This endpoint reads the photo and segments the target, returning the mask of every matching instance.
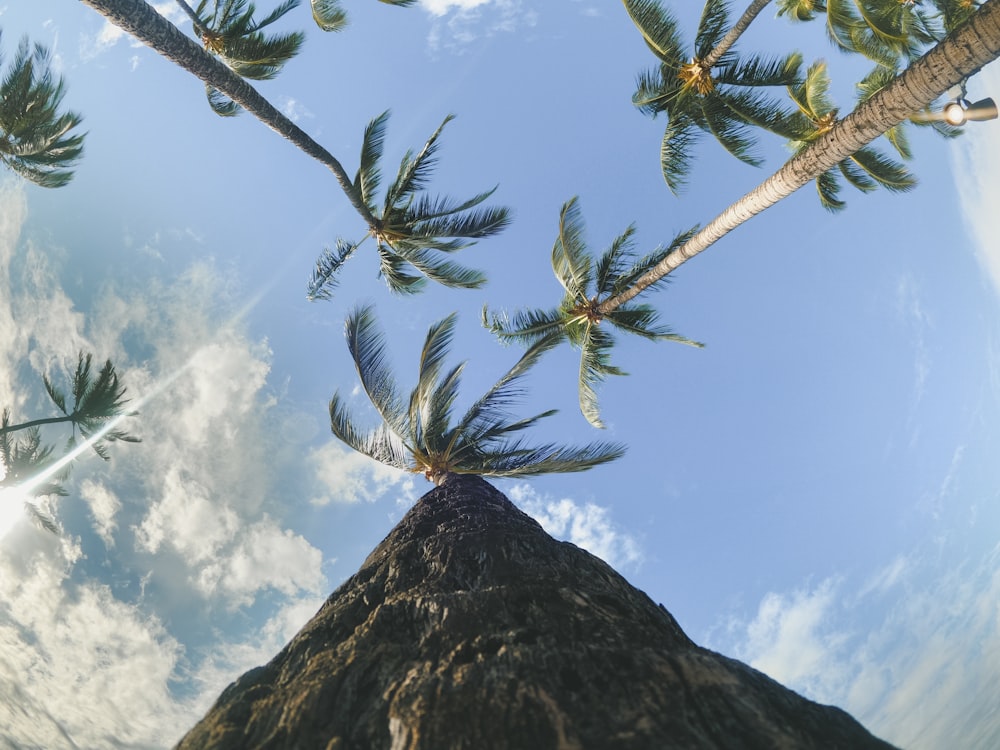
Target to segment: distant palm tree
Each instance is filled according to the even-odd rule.
[[[99,457],[109,461],[107,443],[122,441],[136,443],[140,440],[116,426],[120,419],[135,414],[127,410],[126,389],[109,359],[94,377],[91,355],[80,352],[72,380],[73,407],[68,409],[66,396],[44,375],[43,380],[46,391],[61,414],[11,425],[9,409],[4,409],[0,418],[0,462],[4,471],[0,487],[16,487],[28,485],[33,496],[58,495],[63,496],[67,494],[62,484],[68,474],[68,467],[39,482],[32,481],[51,468],[59,459],[52,445],[42,443],[40,433],[41,426],[68,423],[73,428],[67,450],[75,448],[77,430]],[[32,503],[26,502],[28,512],[47,530],[56,531],[55,522]],[[26,437],[14,439],[13,434],[24,431]]]
[[[730,27],[726,0],[707,0],[697,30],[693,55],[682,40],[676,20],[658,0],[623,0],[626,9],[650,49],[661,63],[656,70],[640,74],[632,101],[642,111],[655,117],[662,112],[667,118],[660,156],[663,177],[675,194],[683,187],[691,168],[691,147],[699,130],[714,136],[726,150],[748,164],[759,166],[762,162],[754,153],[755,141],[750,133],[751,128],[759,127],[789,137],[786,122],[787,112],[779,103],[766,97],[762,88],[791,86],[798,81],[801,56],[796,53],[769,61],[754,55],[742,61],[731,48],[736,38],[765,4],[755,3],[741,19],[742,26]]]
[[[364,134],[359,169],[353,182],[354,197],[365,204],[374,218],[367,236],[375,240],[380,261],[380,273],[392,291],[399,293],[417,293],[424,285],[425,277],[449,287],[475,288],[486,282],[484,274],[438,257],[438,253],[451,254],[474,244],[475,240],[497,234],[510,223],[510,210],[504,207],[476,208],[492,195],[496,187],[464,201],[421,195],[435,166],[439,135],[452,118],[449,114],[416,155],[411,150],[405,155],[394,178],[380,203],[375,195],[381,183],[381,162],[386,127],[389,115],[387,110],[370,122]],[[353,243],[338,239],[337,251],[326,250],[320,257],[307,288],[307,295],[311,300],[328,298],[336,283],[336,273],[363,240]],[[421,276],[408,272],[409,267],[415,269]]]
[[[365,392],[381,417],[382,425],[368,432],[359,428],[348,412],[344,398],[336,392],[330,402],[331,429],[334,435],[355,450],[392,467],[411,472],[422,472],[428,480],[441,484],[450,473],[502,477],[582,471],[622,456],[625,448],[613,443],[594,443],[577,449],[552,443],[534,446],[515,436],[556,411],[550,410],[525,419],[510,419],[506,409],[519,392],[519,381],[542,354],[557,343],[557,337],[542,338],[456,422],[451,412],[458,395],[464,362],[444,372],[444,364],[457,316],[451,315],[430,327],[421,354],[417,385],[404,401],[387,366],[383,337],[376,327],[371,306],[353,310],[346,323],[347,343]]]
[[[815,178],[822,205],[831,210],[841,210],[846,204],[838,198],[841,178],[861,191],[870,192],[880,185],[894,192],[905,191],[915,186],[916,181],[902,164],[885,156],[869,146],[865,146]],[[837,111],[829,97],[829,79],[824,62],[817,62],[810,67],[804,80],[788,90],[798,110],[789,122],[796,136],[791,141],[794,151],[800,152],[833,128],[837,121]],[[897,125],[892,140],[904,156],[908,157],[910,152]]]
[[[667,327],[656,325],[658,315],[650,305],[623,305],[606,314],[598,312],[599,304],[622,292],[674,249],[688,240],[695,230],[678,235],[669,245],[637,259],[634,253],[633,226],[617,237],[596,263],[587,252],[584,240],[584,224],[577,199],[573,198],[562,207],[559,234],[552,251],[552,268],[565,292],[559,307],[549,311],[529,310],[516,313],[512,319],[483,310],[483,324],[502,340],[533,344],[553,335],[566,340],[581,350],[578,385],[580,410],[592,425],[602,428],[595,387],[608,376],[627,374],[610,363],[610,352],[615,339],[601,324],[605,320],[616,329],[652,340],[668,340],[700,347],[701,344],[674,333]]]
[[[67,184],[73,176],[72,167],[82,155],[84,134],[70,135],[70,131],[81,123],[82,117],[74,112],[58,112],[65,93],[63,80],[54,78],[49,67],[49,52],[40,45],[30,45],[26,38],[19,43],[15,57],[0,82],[0,161],[14,172],[42,187],[53,188]]]
[[[599,304],[597,313],[606,314],[630,300],[742,224],[780,201],[857,152],[875,139],[926,108],[949,89],[966,80],[1000,55],[1000,0],[987,0],[957,28],[904,71],[869,96],[847,117],[841,120],[756,188],[731,205],[622,293]]]
[[[286,0],[260,21],[254,21],[255,6],[247,0],[210,0],[202,0],[195,10],[184,0],[175,0],[188,16],[205,49],[215,55],[240,77],[256,80],[270,80],[277,76],[284,64],[297,54],[304,40],[304,33],[296,32],[266,36],[262,30],[280,19],[299,4],[300,0]],[[210,106],[221,116],[232,116],[240,111],[240,106],[210,86],[207,91]]]

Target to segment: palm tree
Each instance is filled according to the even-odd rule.
[[[777,172],[725,210],[621,293],[599,304],[597,313],[604,315],[616,309],[748,220],[772,206],[868,145],[876,138],[928,107],[950,88],[962,83],[1000,55],[1000,0],[987,0],[967,20],[904,71],[861,103],[849,116],[841,120],[791,159]]]
[[[352,312],[345,323],[348,346],[364,389],[381,418],[381,426],[367,432],[358,428],[348,412],[345,399],[336,392],[330,402],[331,427],[333,434],[353,449],[390,466],[410,472],[422,472],[428,480],[441,484],[450,474],[473,474],[482,476],[505,477],[582,471],[620,457],[625,450],[620,444],[594,443],[576,449],[555,444],[528,445],[522,437],[513,437],[556,411],[550,410],[525,419],[511,419],[506,408],[519,394],[519,381],[544,353],[559,341],[553,335],[536,342],[509,371],[455,422],[451,413],[458,395],[464,362],[444,372],[444,363],[457,319],[454,313],[430,327],[421,354],[417,385],[404,401],[388,368],[383,337],[377,329],[372,307],[363,307]]]
[[[189,17],[206,50],[215,55],[240,77],[256,80],[269,80],[275,78],[286,62],[297,54],[304,40],[304,34],[297,32],[266,36],[261,30],[276,22],[299,4],[299,0],[285,0],[261,21],[254,21],[255,6],[247,0],[212,0],[212,8],[209,12],[208,0],[202,0],[195,10],[184,0],[175,0]],[[210,86],[207,91],[210,106],[216,113],[225,116],[233,116],[240,111],[239,106]]]
[[[714,136],[727,151],[748,164],[759,166],[762,162],[754,153],[755,141],[749,131],[756,126],[789,137],[786,125],[787,113],[778,103],[766,97],[761,88],[791,86],[798,80],[802,57],[796,53],[777,59],[766,60],[755,55],[742,61],[731,48],[735,40],[766,3],[754,3],[742,17],[739,26],[729,29],[729,15],[726,0],[707,0],[697,31],[693,56],[687,53],[675,19],[657,0],[623,0],[626,10],[660,64],[656,70],[640,74],[632,101],[641,111],[654,117],[661,113],[667,114],[667,121],[661,146],[661,167],[666,183],[675,194],[682,188],[690,171],[692,156],[690,150],[699,130]]]
[[[436,256],[440,253],[450,254],[470,246],[475,240],[497,234],[510,223],[510,209],[503,207],[476,209],[495,192],[496,187],[460,202],[421,194],[435,166],[439,138],[444,126],[454,118],[449,114],[418,153],[407,152],[380,205],[375,195],[381,183],[381,168],[385,131],[389,116],[388,110],[371,121],[366,128],[361,149],[360,166],[352,185],[354,196],[365,204],[374,219],[365,238],[353,243],[338,239],[336,253],[328,250],[321,255],[307,289],[307,297],[312,300],[328,298],[336,283],[335,273],[368,236],[375,240],[380,261],[380,273],[391,290],[398,293],[415,293],[423,288],[425,279],[408,271],[412,267],[425,277],[449,287],[477,288],[486,282],[485,275]]]
[[[49,67],[49,52],[40,45],[30,45],[27,39],[22,39],[12,62],[0,83],[0,162],[16,173],[42,187],[53,188],[67,184],[73,176],[72,167],[82,155],[84,134],[69,134],[83,120],[80,115],[70,111],[59,112],[65,90],[62,78],[54,78]]]
[[[581,351],[578,384],[580,410],[594,427],[603,427],[600,417],[595,386],[609,376],[628,374],[610,363],[610,352],[615,338],[600,324],[606,320],[616,329],[652,340],[667,340],[701,347],[701,344],[674,333],[667,327],[657,325],[657,313],[651,306],[643,304],[623,305],[605,315],[597,311],[602,302],[619,294],[693,234],[693,230],[679,235],[669,245],[637,259],[634,252],[633,225],[617,237],[595,263],[587,251],[584,241],[584,224],[577,199],[573,198],[562,206],[558,236],[552,251],[552,268],[564,291],[563,299],[557,308],[548,311],[534,310],[520,311],[510,318],[483,310],[483,324],[503,341],[515,341],[531,345],[553,336],[567,340]]]
[[[375,137],[378,118],[369,125],[362,151],[362,165],[354,181],[338,160],[257,92],[252,86],[182,33],[143,0],[81,0],[163,56],[180,66],[255,116],[266,125],[331,170],[348,199],[369,228],[370,235],[382,239],[382,246],[390,251],[383,259],[383,273],[389,281],[397,273],[400,288],[419,286],[407,281],[403,268],[408,262],[430,277],[455,282],[459,285],[476,285],[478,274],[429,257],[435,248],[447,252],[470,244],[448,239],[438,243],[437,238],[479,238],[498,232],[510,220],[507,208],[467,213],[490,195],[491,191],[459,204],[421,198],[410,208],[401,204],[406,197],[415,197],[433,166],[432,154],[440,127],[419,155],[408,158],[409,167],[401,169],[394,186],[397,192],[387,211],[377,217],[368,203],[371,193],[366,186],[377,173],[377,157],[381,152],[381,144]],[[407,238],[404,233],[412,230],[415,236]],[[394,5],[406,5],[406,2],[389,2]]]
[[[868,193],[880,185],[896,192],[910,190],[917,182],[902,164],[887,157],[866,145],[815,178],[818,194],[824,207],[831,210],[841,210],[846,204],[838,198],[841,177],[858,189]],[[829,97],[829,79],[824,62],[817,62],[810,67],[804,80],[794,87],[789,87],[789,93],[798,110],[790,121],[795,135],[790,144],[795,152],[801,151],[833,128],[837,120],[837,111]],[[910,153],[901,132],[895,132],[891,139],[904,157],[908,157]]]
[[[0,418],[0,460],[4,473],[0,481],[0,487],[26,488],[30,496],[67,495],[62,485],[68,474],[69,458],[56,458],[53,445],[42,443],[40,433],[41,426],[70,423],[72,431],[67,448],[71,452],[75,449],[77,430],[99,457],[110,461],[106,443],[141,441],[117,426],[121,419],[135,414],[127,410],[126,387],[122,385],[111,361],[107,360],[94,378],[92,355],[80,352],[72,380],[73,408],[68,409],[66,396],[44,375],[43,383],[47,393],[61,415],[11,425],[9,409],[4,409]],[[57,530],[54,520],[32,503],[25,501],[26,508],[39,524],[53,532]],[[15,432],[24,432],[26,437],[16,440],[12,437]]]
[[[69,447],[74,448],[77,430],[99,457],[105,460],[110,460],[105,443],[121,441],[139,443],[139,439],[115,427],[122,417],[135,415],[126,409],[126,388],[120,381],[114,366],[108,359],[94,378],[92,354],[80,352],[76,369],[72,379],[73,408],[68,410],[66,396],[44,375],[43,381],[47,394],[62,415],[37,419],[11,426],[6,418],[0,430],[0,438],[17,431],[36,429],[45,425],[69,423],[72,429]]]

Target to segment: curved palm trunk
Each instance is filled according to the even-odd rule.
[[[632,299],[652,284],[710,246],[746,221],[777,203],[913,114],[926,107],[943,93],[1000,56],[1000,0],[988,0],[967,22],[958,28],[811,146],[790,160],[777,172],[714,219],[686,243],[670,254],[622,294],[604,301],[598,308],[599,313],[606,314]]]
[[[134,37],[234,101],[275,131],[331,170],[353,206],[371,228],[376,224],[374,217],[357,194],[347,173],[337,159],[285,116],[251,86],[222,63],[213,57],[158,13],[145,0],[81,0]]]
[[[730,31],[723,37],[703,62],[704,68],[711,69],[718,61],[732,46],[745,31],[760,12],[769,4],[772,0],[754,0]]]

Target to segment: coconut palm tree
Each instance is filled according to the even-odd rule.
[[[209,0],[202,0],[195,10],[184,0],[175,0],[189,17],[206,50],[215,55],[240,77],[256,80],[269,80],[276,77],[286,62],[297,54],[304,40],[304,34],[300,32],[285,33],[268,36],[261,30],[279,20],[299,4],[299,0],[286,0],[260,21],[254,21],[255,6],[247,0],[213,0],[209,9]],[[233,116],[240,111],[239,105],[210,86],[207,91],[209,103],[215,112],[223,116]]]
[[[496,187],[464,201],[428,196],[422,193],[435,166],[440,134],[453,117],[449,114],[416,155],[411,150],[404,156],[396,175],[379,203],[376,195],[382,179],[380,165],[389,114],[388,110],[371,121],[365,130],[360,157],[360,165],[352,186],[355,198],[365,204],[374,219],[365,238],[353,243],[338,239],[336,252],[328,250],[321,255],[307,289],[307,295],[311,300],[328,298],[336,282],[336,272],[368,236],[375,240],[380,262],[380,273],[391,290],[398,293],[413,293],[422,289],[427,278],[450,287],[477,288],[486,282],[485,275],[438,256],[456,252],[473,244],[475,240],[500,233],[510,222],[510,209],[503,207],[476,208],[495,192]],[[412,267],[423,276],[409,272]]]
[[[391,203],[392,210],[377,218],[365,199],[371,193],[362,184],[378,173],[366,158],[374,149],[381,154],[381,144],[376,144],[374,136],[368,136],[362,151],[362,166],[355,181],[336,158],[257,92],[252,86],[182,33],[143,0],[81,0],[109,20],[243,108],[332,171],[349,201],[368,226],[371,236],[383,238],[383,247],[388,249],[382,264],[387,280],[396,275],[399,288],[420,286],[406,280],[405,264],[411,264],[433,279],[435,275],[459,284],[476,285],[478,275],[431,257],[432,249],[450,251],[470,244],[457,239],[484,237],[499,231],[510,219],[506,209],[467,213],[490,195],[491,191],[458,205],[439,199],[416,199],[411,211],[400,202],[407,198],[415,198],[433,166],[432,156],[440,128],[417,157],[408,157],[409,168],[402,169],[394,185],[399,202]],[[441,248],[430,248],[435,237],[453,238],[441,242]],[[404,232],[414,231],[413,243],[409,245]],[[393,255],[405,258],[400,262]]]
[[[49,64],[49,54],[45,48],[22,39],[13,60],[0,81],[0,161],[12,171],[42,187],[53,188],[67,184],[73,176],[72,168],[82,155],[84,134],[69,134],[83,120],[79,114],[69,111],[59,112],[65,92],[63,79],[53,77]]]
[[[901,163],[887,157],[866,145],[821,174],[815,180],[820,199],[824,207],[831,210],[841,210],[846,204],[838,198],[841,178],[858,189],[868,193],[880,185],[894,192],[908,191],[917,182]],[[833,128],[837,120],[837,111],[829,97],[829,79],[824,62],[817,62],[810,67],[803,81],[789,89],[790,97],[799,109],[789,122],[796,135],[790,142],[795,153],[801,151]],[[908,157],[910,153],[898,125],[892,139],[901,154]]]
[[[72,429],[70,448],[75,445],[77,430],[99,457],[109,460],[106,443],[121,441],[139,443],[139,439],[116,427],[122,417],[135,415],[127,409],[126,388],[121,382],[113,364],[108,359],[95,375],[93,368],[93,355],[80,352],[72,383],[73,407],[68,409],[66,395],[53,384],[46,375],[42,378],[47,394],[62,415],[37,419],[12,425],[5,419],[0,430],[0,438],[18,431],[36,429],[44,425],[69,423]]]
[[[556,410],[550,410],[525,419],[511,419],[506,407],[519,395],[521,379],[546,351],[559,342],[555,335],[540,340],[456,421],[452,411],[459,392],[463,363],[444,371],[444,365],[457,317],[453,314],[434,324],[428,331],[420,358],[417,385],[404,400],[388,367],[383,336],[377,328],[371,306],[354,309],[346,321],[346,338],[363,388],[381,418],[382,424],[373,430],[361,430],[347,411],[346,399],[336,392],[329,405],[332,433],[354,450],[395,468],[424,475],[438,485],[450,474],[473,474],[482,476],[505,477],[582,471],[622,456],[624,447],[611,443],[595,443],[576,448],[555,444],[529,445],[519,434]]]
[[[0,417],[0,466],[3,470],[0,488],[15,487],[26,490],[26,494],[37,497],[49,495],[66,496],[63,484],[69,472],[69,459],[57,456],[52,445],[41,442],[40,427],[54,424],[70,424],[72,431],[67,448],[70,452],[75,448],[77,430],[98,456],[105,460],[111,459],[106,444],[114,442],[139,442],[138,438],[117,427],[121,419],[135,414],[127,410],[126,388],[121,383],[112,363],[108,359],[95,377],[92,355],[80,352],[72,381],[73,408],[68,409],[66,395],[44,375],[43,382],[47,393],[61,415],[31,420],[11,425],[9,409],[5,408]],[[26,509],[36,522],[49,531],[57,532],[55,521],[35,504],[25,500]],[[19,439],[12,437],[21,431],[25,435]]]
[[[962,83],[1000,55],[1000,0],[986,0],[967,20],[890,82],[859,104],[854,111],[797,154],[769,178],[730,206],[632,284],[628,289],[598,305],[597,313],[605,315],[630,300],[745,222],[775,204],[857,152],[878,137],[925,109],[952,87]]]
[[[668,117],[660,153],[662,173],[669,187],[675,194],[684,186],[691,167],[691,147],[699,131],[712,134],[730,154],[749,164],[759,166],[762,162],[754,152],[755,141],[750,132],[756,126],[788,137],[787,112],[778,102],[765,96],[763,88],[791,86],[798,80],[802,57],[796,53],[775,60],[754,56],[741,60],[732,49],[736,28],[730,29],[728,8],[725,0],[707,0],[698,28],[692,56],[681,37],[676,19],[656,0],[623,0],[626,9],[650,49],[659,61],[659,68],[639,75],[633,102],[641,111],[654,117],[662,113]],[[744,29],[756,13],[744,15]]]
[[[558,307],[552,310],[528,310],[517,312],[512,318],[483,311],[483,324],[505,342],[515,341],[531,345],[552,336],[567,340],[581,351],[578,384],[580,410],[594,427],[603,427],[600,417],[595,386],[611,375],[628,374],[610,363],[610,351],[616,340],[602,324],[605,320],[616,329],[652,340],[668,340],[699,347],[703,345],[675,333],[665,326],[657,325],[658,314],[651,306],[644,304],[623,305],[605,315],[597,311],[601,303],[621,292],[691,236],[694,230],[681,234],[668,244],[639,259],[634,252],[633,225],[617,237],[596,262],[587,251],[584,239],[584,224],[577,197],[562,206],[558,235],[552,251],[552,268],[564,291],[564,296]]]

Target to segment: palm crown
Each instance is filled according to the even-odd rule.
[[[578,387],[581,412],[593,426],[602,427],[596,395],[595,386],[609,375],[623,375],[627,373],[610,363],[610,352],[614,344],[614,336],[599,325],[605,320],[617,329],[653,340],[668,340],[696,346],[702,346],[657,324],[658,313],[647,304],[625,304],[603,315],[598,308],[602,302],[619,294],[693,234],[693,230],[680,234],[669,245],[637,259],[634,252],[633,226],[618,236],[595,263],[589,254],[584,243],[584,225],[578,202],[575,197],[563,206],[560,216],[559,233],[552,251],[552,268],[564,291],[563,299],[557,308],[548,311],[532,310],[520,311],[510,318],[505,315],[490,315],[484,307],[483,323],[502,340],[534,344],[553,336],[567,340],[581,350]]]
[[[458,395],[464,362],[445,371],[444,364],[456,321],[454,313],[430,327],[420,358],[417,385],[404,401],[387,366],[383,336],[376,328],[372,307],[363,307],[352,312],[345,325],[348,345],[364,390],[382,419],[382,424],[371,432],[358,429],[348,413],[344,399],[336,392],[330,402],[331,429],[334,435],[355,450],[388,465],[411,472],[423,472],[428,479],[439,484],[452,472],[501,477],[582,471],[622,456],[624,449],[618,444],[596,443],[574,449],[556,444],[530,445],[517,435],[556,411],[550,410],[525,419],[511,419],[506,408],[520,394],[520,380],[545,352],[559,341],[555,336],[540,340],[455,422],[452,412]]]
[[[40,427],[50,424],[69,423],[73,430],[67,447],[74,448],[77,429],[100,458],[110,460],[106,444],[115,441],[140,442],[137,438],[114,426],[118,419],[134,414],[126,410],[125,386],[121,384],[113,364],[108,359],[94,378],[91,355],[80,353],[72,381],[73,407],[68,409],[66,396],[44,375],[43,382],[48,395],[62,415],[38,419],[11,425],[9,409],[4,409],[0,423],[0,459],[4,473],[0,481],[0,487],[20,486],[28,483],[32,495],[67,495],[61,484],[68,471],[68,467],[46,481],[33,483],[32,479],[47,471],[57,460],[53,446],[41,442]],[[52,531],[56,530],[54,521],[30,503],[26,503],[30,512],[41,525]],[[15,441],[12,434],[23,431],[26,437]]]
[[[0,82],[0,161],[17,174],[43,187],[53,188],[65,185],[74,176],[71,168],[82,155],[84,134],[69,134],[83,119],[74,112],[59,112],[64,93],[63,80],[54,78],[49,67],[49,54],[43,46],[30,44],[25,38],[20,43],[11,64]]]
[[[690,170],[692,156],[690,150],[699,130],[713,135],[727,151],[748,164],[757,166],[762,162],[754,153],[755,142],[749,131],[756,126],[787,136],[786,111],[762,92],[762,88],[793,85],[798,79],[801,58],[797,53],[769,60],[754,56],[741,60],[730,47],[720,54],[713,54],[730,25],[726,0],[708,0],[699,23],[693,55],[687,53],[675,19],[657,0],[623,0],[627,11],[660,64],[656,70],[640,74],[633,101],[640,110],[654,116],[665,112],[667,122],[661,146],[661,169],[668,185],[675,194],[684,185]]]
[[[369,123],[364,134],[359,168],[353,183],[353,192],[368,208],[374,219],[367,235],[375,240],[380,262],[380,273],[392,291],[399,293],[413,293],[421,290],[427,278],[450,287],[475,288],[485,283],[485,276],[480,272],[444,259],[439,255],[453,253],[470,246],[478,239],[500,233],[510,222],[510,209],[503,207],[477,208],[496,191],[495,187],[463,201],[428,196],[423,192],[436,164],[438,140],[444,127],[454,117],[449,114],[416,155],[408,150],[380,205],[375,195],[381,183],[381,162],[386,126],[390,115],[387,110]],[[336,273],[361,243],[340,239],[336,251],[326,250],[318,260],[307,290],[309,299],[328,299],[336,285]],[[411,267],[421,275],[412,274]]]
[[[818,193],[823,206],[831,210],[841,209],[846,204],[838,198],[841,178],[858,189],[868,193],[880,186],[896,192],[910,190],[917,182],[901,163],[887,157],[871,147],[866,146],[840,162],[837,166],[820,174],[816,179]],[[834,127],[837,121],[837,111],[829,97],[829,79],[823,61],[811,65],[803,82],[789,88],[790,96],[799,109],[789,122],[795,135],[790,143],[797,153]],[[902,128],[898,127],[889,132],[889,139],[903,157],[909,158],[910,153]]]
[[[300,0],[284,0],[270,13],[259,21],[254,20],[255,5],[247,0],[210,0],[202,0],[195,11],[183,0],[177,0],[189,16],[206,50],[220,58],[233,72],[242,77],[255,80],[269,80],[277,76],[284,64],[297,54],[304,40],[304,35],[300,32],[266,35],[262,30],[274,23],[298,5]],[[210,105],[217,114],[230,117],[240,112],[240,107],[215,89],[208,86],[207,92]]]

